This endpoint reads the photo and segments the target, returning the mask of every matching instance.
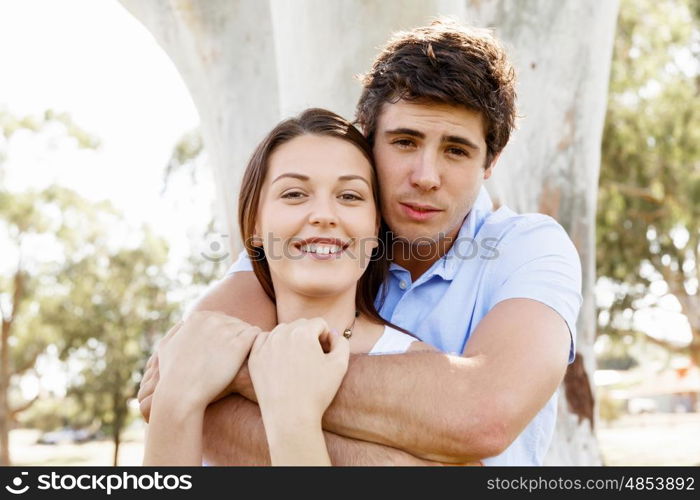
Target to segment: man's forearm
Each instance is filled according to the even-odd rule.
[[[269,450],[259,408],[256,404],[238,395],[232,395],[210,406],[205,414],[204,429],[204,462],[211,465],[270,465]],[[345,437],[329,432],[323,432],[333,465],[351,466],[356,465],[366,466],[373,465],[439,465],[416,457],[400,450],[386,446]]]
[[[346,436],[371,441],[405,450],[419,457],[445,462],[468,462],[497,455],[503,452],[545,405],[557,389],[566,370],[571,338],[567,325],[558,313],[542,303],[528,299],[508,299],[497,304],[479,324],[470,337],[462,357],[430,352],[419,352],[396,355],[377,356],[359,355],[353,357],[341,387],[324,417],[324,429]]]
[[[497,453],[497,449],[489,446],[486,435],[492,422],[486,420],[486,408],[477,408],[464,404],[466,390],[463,386],[470,381],[462,375],[456,377],[455,372],[468,373],[470,366],[479,362],[472,359],[429,352],[419,352],[399,355],[378,356],[352,355],[349,369],[339,391],[324,417],[324,429],[343,436],[369,441],[404,450],[422,458],[444,462],[460,463],[477,461]],[[474,396],[479,389],[470,391]]]

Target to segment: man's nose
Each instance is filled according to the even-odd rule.
[[[338,224],[337,216],[333,202],[331,201],[318,200],[312,207],[312,211],[309,215],[309,223],[318,226],[329,226],[334,227]]]
[[[438,189],[441,184],[437,155],[426,150],[417,160],[411,175],[411,184],[416,188],[424,191],[428,191]]]

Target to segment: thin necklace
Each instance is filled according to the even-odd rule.
[[[354,326],[357,318],[359,315],[359,311],[355,311],[355,316],[350,327],[345,329],[343,333],[343,335],[346,339],[350,339],[352,337],[353,331]]]

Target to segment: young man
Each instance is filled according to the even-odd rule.
[[[514,73],[501,47],[488,33],[439,22],[396,35],[378,56],[363,82],[364,90],[357,107],[357,120],[372,144],[376,160],[384,219],[396,238],[392,250],[392,262],[380,314],[443,352],[384,356],[354,356],[343,383],[323,422],[330,454],[335,464],[418,464],[421,459],[455,463],[481,461],[487,465],[540,465],[550,442],[556,418],[556,390],[574,353],[575,325],[581,302],[581,270],[577,252],[565,232],[552,218],[537,214],[519,215],[504,207],[494,212],[482,182],[489,178],[513,127],[515,116]],[[262,464],[268,459],[264,433],[250,383],[243,369],[232,388],[249,399],[235,394],[209,407],[205,423],[205,455],[210,463]],[[274,309],[243,256],[231,271],[199,304],[197,309],[221,311],[269,331],[275,324]],[[148,394],[141,394],[143,413],[148,413]]]

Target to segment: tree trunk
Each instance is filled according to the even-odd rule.
[[[118,466],[118,459],[120,444],[120,438],[121,430],[115,427],[115,429],[113,433],[114,451],[113,456],[113,465],[114,467]]]
[[[0,341],[0,466],[10,466],[9,433],[11,425],[11,418],[8,398],[9,384],[9,336],[11,325],[11,320],[2,317],[2,331]]]
[[[355,76],[368,70],[380,46],[384,44],[392,32],[426,24],[440,13],[449,13],[461,17],[465,10],[464,0],[329,1],[325,0],[285,0],[271,2],[278,75],[281,116],[293,115],[309,107],[324,107],[349,118],[354,117],[356,104],[361,92],[361,85]]]
[[[121,0],[122,4],[145,25],[174,63],[187,86],[199,113],[203,139],[216,182],[219,213],[234,254],[241,248],[237,222],[237,195],[243,171],[252,149],[277,122],[279,117],[277,82],[270,10],[269,2],[263,1],[233,0]]]
[[[121,433],[125,419],[126,401],[121,400],[116,394],[113,400],[113,409],[115,417],[113,424],[113,433],[112,431],[114,445],[113,462],[113,466],[118,466],[118,462],[119,450],[121,442]]]
[[[496,202],[505,204],[520,212],[541,212],[553,216],[565,227],[579,251],[583,268],[583,304],[577,327],[577,360],[569,368],[560,392],[559,416],[553,442],[547,461],[552,464],[599,464],[601,460],[593,430],[595,410],[591,384],[595,365],[593,347],[596,331],[594,291],[595,279],[595,218],[601,141],[607,100],[607,93],[618,5],[616,1],[596,2],[535,0],[527,2],[498,0],[476,4],[469,12],[484,26],[495,26],[496,35],[504,41],[517,69],[519,113],[522,117],[517,131],[503,154],[488,186]]]
[[[361,86],[351,77],[367,69],[377,49],[393,30],[424,24],[431,18],[444,13],[481,26],[495,26],[497,34],[505,42],[519,73],[520,128],[503,155],[488,186],[498,204],[506,203],[517,211],[538,211],[552,215],[564,225],[582,255],[584,304],[578,324],[577,360],[570,368],[560,392],[560,415],[548,463],[566,464],[595,464],[601,461],[593,433],[594,407],[590,376],[594,369],[595,308],[593,298],[594,274],[595,216],[600,150],[617,8],[617,2],[491,0],[479,2],[460,0],[406,0],[389,2],[304,0],[280,0],[273,2],[166,0],[147,2],[120,0],[151,31],[175,63],[188,86],[199,111],[205,143],[213,164],[234,253],[240,246],[234,219],[239,181],[246,159],[259,139],[283,115],[293,114],[308,106],[323,106],[352,117]]]

